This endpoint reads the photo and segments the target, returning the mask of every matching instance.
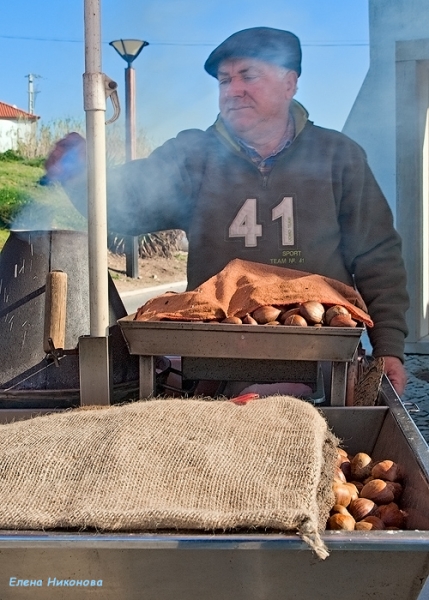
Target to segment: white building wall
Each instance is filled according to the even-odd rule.
[[[17,149],[17,142],[19,139],[26,140],[31,134],[34,124],[29,121],[20,121],[8,119],[0,119],[0,152],[4,152],[10,149]]]
[[[369,70],[343,129],[344,133],[357,141],[367,152],[369,163],[389,202],[394,213],[396,213],[396,161],[395,46],[396,42],[429,38],[429,0],[369,0],[370,65]]]

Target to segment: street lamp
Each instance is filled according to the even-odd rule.
[[[135,71],[132,65],[133,61],[137,58],[145,46],[150,45],[147,41],[132,39],[119,39],[109,43],[127,63],[127,67],[125,70],[125,107],[126,135],[125,140],[126,160],[129,161],[136,158],[136,135],[135,137],[136,125],[135,92]],[[131,237],[130,251],[126,250],[126,275],[133,278],[138,278],[138,237]]]

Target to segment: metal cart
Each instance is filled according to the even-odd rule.
[[[386,379],[379,397],[384,406],[372,408],[329,407],[322,409],[330,425],[350,452],[366,451],[376,459],[387,456],[401,464],[406,471],[406,489],[402,506],[409,513],[407,531],[325,532],[323,538],[331,554],[325,561],[320,561],[297,535],[266,533],[137,533],[124,534],[4,531],[0,532],[0,586],[2,599],[63,600],[87,597],[117,600],[196,600],[285,600],[330,600],[338,596],[351,600],[374,598],[378,600],[411,600],[417,598],[429,573],[429,449]]]

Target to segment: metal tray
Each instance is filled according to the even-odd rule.
[[[183,356],[264,359],[281,360],[338,361],[352,361],[364,328],[307,327],[255,325],[238,325],[215,323],[197,323],[177,321],[162,321],[156,322],[134,321],[134,314],[118,320],[120,326],[131,354],[144,355],[154,355],[173,354]]]
[[[140,383],[139,390],[140,398],[146,398],[154,394],[155,386],[155,368],[154,357],[162,355],[174,355],[193,358],[200,363],[205,362],[206,375],[201,375],[199,379],[218,379],[223,377],[210,375],[224,370],[227,374],[223,379],[242,381],[244,368],[249,369],[249,365],[244,361],[254,361],[254,371],[258,378],[256,381],[272,381],[273,372],[283,370],[284,377],[273,381],[293,381],[287,378],[288,374],[287,363],[293,364],[326,361],[332,362],[330,400],[332,405],[344,405],[347,379],[347,366],[355,356],[364,328],[305,327],[257,325],[238,325],[214,323],[198,323],[175,321],[160,321],[156,322],[134,321],[134,313],[117,321],[121,329],[131,354],[140,355]],[[264,368],[267,374],[266,379],[263,372]]]

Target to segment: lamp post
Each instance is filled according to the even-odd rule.
[[[141,52],[145,46],[150,45],[147,41],[132,39],[119,39],[109,43],[127,63],[127,67],[125,70],[125,105],[126,135],[125,140],[126,160],[129,161],[136,158],[136,135],[135,137],[136,125],[135,92],[135,71],[132,65],[133,62]],[[132,236],[126,246],[126,275],[133,278],[138,278],[138,237]]]

